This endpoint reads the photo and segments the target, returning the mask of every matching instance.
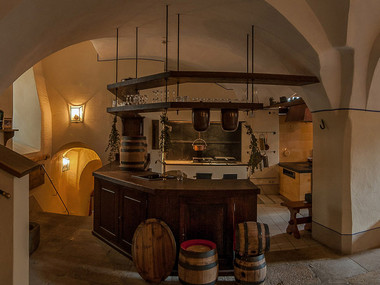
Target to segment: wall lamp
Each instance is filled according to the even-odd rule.
[[[70,159],[64,156],[63,155],[62,164],[62,172],[67,171],[70,169]]]
[[[79,123],[83,122],[84,106],[85,105],[81,105],[73,106],[75,105],[70,105],[70,122],[75,123]]]

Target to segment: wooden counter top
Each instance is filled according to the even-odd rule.
[[[257,194],[260,194],[260,189],[248,179],[229,180],[223,179],[185,179],[181,182],[176,179],[158,180],[145,180],[140,178],[132,177],[134,176],[146,174],[150,172],[132,172],[120,170],[118,165],[106,165],[93,173],[94,176],[119,185],[130,187],[134,189],[149,193],[153,193],[171,191],[179,191],[183,192],[194,191],[232,191],[236,194],[240,191],[253,191]]]

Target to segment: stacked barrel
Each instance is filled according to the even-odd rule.
[[[147,152],[147,145],[145,136],[122,136],[121,142],[120,157],[120,168],[127,170],[144,170],[146,160]]]
[[[235,232],[235,249],[234,272],[235,278],[237,283],[242,284],[250,285],[264,284],[266,277],[266,263],[264,253],[270,250],[270,239],[269,228],[267,224],[248,221],[237,225]]]

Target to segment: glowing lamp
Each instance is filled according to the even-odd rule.
[[[74,106],[70,105],[70,121],[74,123],[83,122],[83,116],[84,106],[82,105],[78,106]]]
[[[63,157],[62,162],[62,172],[66,171],[70,169],[70,159],[66,157]]]

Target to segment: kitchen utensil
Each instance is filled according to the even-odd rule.
[[[207,145],[206,141],[200,138],[196,139],[192,144],[193,150],[196,151],[205,151],[207,147]]]
[[[194,129],[199,132],[202,132],[207,130],[210,124],[210,109],[193,109],[192,112],[192,120]]]
[[[222,128],[224,131],[231,132],[236,131],[236,130],[238,127],[239,122],[238,117],[238,109],[222,109],[221,112],[221,116]]]
[[[261,151],[265,150],[265,142],[266,144],[265,140],[265,136],[262,134],[260,134],[259,137],[259,147]]]

